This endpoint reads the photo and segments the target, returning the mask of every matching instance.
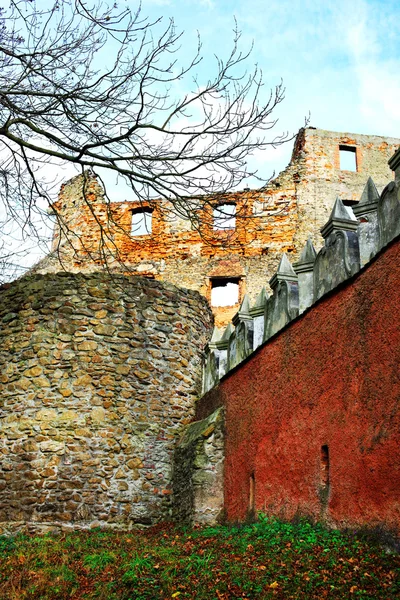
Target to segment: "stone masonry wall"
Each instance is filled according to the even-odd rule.
[[[400,140],[396,138],[386,138],[379,136],[334,132],[312,128],[308,128],[300,131],[295,146],[291,163],[301,165],[296,189],[297,224],[294,242],[297,253],[309,236],[318,249],[321,244],[320,229],[327,221],[336,198],[340,198],[344,202],[352,202],[356,205],[360,198],[367,179],[371,177],[380,193],[393,177],[388,161],[400,145]],[[356,171],[340,170],[340,147],[355,149]]]
[[[147,524],[171,516],[172,462],[175,440],[193,417],[195,399],[200,390],[202,349],[210,333],[212,317],[205,300],[195,292],[180,290],[168,284],[137,277],[130,278],[97,273],[89,276],[66,274],[27,277],[1,288],[0,413],[0,532],[22,528],[44,531],[49,528],[85,527],[97,525],[126,528],[138,524]]]
[[[174,461],[173,490],[174,503],[173,508],[174,519],[180,522],[203,524],[213,524],[223,518],[223,507],[224,501],[223,484],[224,446],[224,425],[223,412],[221,407],[203,420],[194,422],[187,426],[182,437],[177,444]]]
[[[399,477],[400,473],[400,414],[399,410],[400,382],[398,365],[400,360],[400,261],[400,220],[396,222],[397,238],[357,274],[333,289],[224,376],[197,404],[197,419],[204,419],[219,407],[225,407],[224,507],[228,521],[244,521],[250,512],[258,511],[288,519],[300,514],[307,515],[336,527],[381,526],[400,531]],[[400,202],[399,189],[394,186],[389,193]]]

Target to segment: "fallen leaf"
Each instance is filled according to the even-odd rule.
[[[274,582],[269,585],[269,588],[275,589],[279,587],[279,585],[277,581]]]

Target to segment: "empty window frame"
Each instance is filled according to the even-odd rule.
[[[343,145],[339,145],[340,165],[340,169],[353,172],[357,172],[357,160],[356,147],[349,146]]]
[[[131,235],[134,236],[139,236],[148,235],[152,233],[152,210],[143,208],[132,210]]]
[[[213,215],[213,230],[220,230],[235,229],[236,225],[236,208],[235,204],[223,204],[214,208]]]
[[[239,278],[216,278],[211,280],[211,306],[216,307],[232,306],[238,304],[239,300]]]

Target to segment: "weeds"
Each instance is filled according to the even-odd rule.
[[[0,537],[0,600],[159,600],[168,598],[206,600],[229,600],[233,599],[264,600],[334,599],[393,600],[400,596],[400,587],[398,579],[399,557],[394,551],[388,552],[389,537],[386,531],[330,531],[318,524],[301,519],[288,523],[261,515],[258,522],[239,526],[218,526],[183,530],[169,525],[153,527],[146,531],[125,533],[104,531],[76,532],[63,535]]]
[[[85,556],[83,561],[85,566],[92,570],[96,572],[103,571],[107,565],[112,564],[115,560],[115,554],[105,551],[97,554],[87,555]]]

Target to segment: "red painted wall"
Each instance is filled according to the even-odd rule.
[[[244,364],[223,380],[211,398],[204,397],[203,406],[226,404],[225,506],[228,520],[243,520],[249,508],[250,477],[255,474],[255,509],[291,519],[298,511],[338,525],[385,524],[391,528],[400,528],[400,473],[399,406],[400,390],[400,242],[396,241],[388,248],[357,277],[324,299],[258,351]],[[329,487],[323,485],[324,474],[320,448],[327,445],[329,449]]]

